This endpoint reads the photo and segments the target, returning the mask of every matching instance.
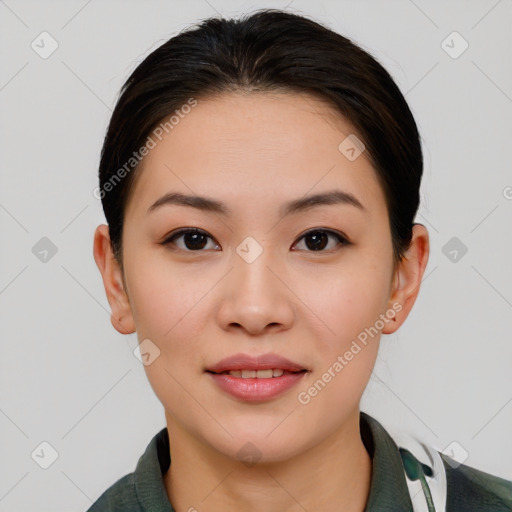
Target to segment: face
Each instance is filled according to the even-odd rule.
[[[129,302],[122,321],[136,328],[139,342],[146,340],[152,362],[144,367],[151,386],[165,409],[169,429],[230,457],[238,458],[249,441],[263,460],[283,460],[303,452],[341,430],[348,419],[358,413],[359,401],[372,372],[382,331],[389,332],[403,304],[398,304],[394,293],[393,252],[385,197],[365,152],[353,159],[353,152],[344,152],[338,148],[350,133],[363,138],[318,98],[290,93],[248,94],[232,93],[199,101],[145,157],[127,207],[123,235],[124,290]],[[150,207],[167,193],[208,198],[211,202],[184,204],[177,200]],[[331,201],[304,202],[308,197],[330,193]]]

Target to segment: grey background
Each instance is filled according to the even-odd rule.
[[[3,50],[0,65],[1,148],[0,224],[2,231],[0,266],[1,355],[0,360],[0,511],[83,511],[116,479],[133,470],[151,437],[165,425],[163,410],[147,382],[142,365],[133,354],[137,335],[122,336],[110,326],[110,310],[92,253],[94,228],[105,221],[100,202],[93,195],[102,140],[120,85],[145,55],[183,28],[217,12],[229,16],[263,7],[284,8],[310,16],[360,43],[388,69],[405,94],[418,123],[424,144],[425,166],[419,221],[427,226],[431,237],[431,253],[420,295],[408,320],[394,336],[383,336],[378,362],[360,406],[389,429],[402,428],[442,450],[455,440],[470,455],[464,463],[512,480],[512,397],[510,320],[512,311],[512,187],[510,144],[512,113],[511,33],[512,1],[300,1],[237,2],[220,0],[172,1],[28,1],[0,0],[0,34]],[[45,30],[58,42],[58,49],[45,60],[30,46]],[[455,30],[470,44],[458,58],[450,57],[441,44]],[[48,458],[50,449],[40,450],[44,440],[58,452],[58,458],[45,470],[30,456],[36,449]],[[452,236],[467,248],[466,254],[452,262]],[[49,245],[46,236],[58,251],[42,260],[40,251]],[[451,38],[444,42],[457,54],[463,41]]]

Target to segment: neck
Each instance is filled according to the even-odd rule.
[[[167,426],[171,443],[171,466],[163,478],[169,499],[176,511],[206,510],[213,512],[232,510],[279,512],[329,511],[364,512],[370,489],[372,465],[371,460],[361,439],[359,427],[359,412],[357,409],[339,430],[315,446],[288,460],[251,466],[233,460],[208,448],[179,427],[167,417]]]

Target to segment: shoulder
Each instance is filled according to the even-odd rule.
[[[512,512],[512,482],[469,466],[458,463],[446,455],[439,452],[442,459],[446,473],[447,487],[447,495],[446,512],[460,512],[465,511],[478,512],[482,511],[505,512]]]
[[[86,512],[137,512],[141,510],[135,489],[135,477],[134,473],[129,473],[118,480],[106,490],[102,494]]]
[[[404,479],[411,498],[417,506],[413,510],[426,510],[427,505],[432,510],[447,512],[512,512],[512,481],[507,480],[467,465],[461,464],[436,447],[424,442],[413,434],[398,428],[388,431],[376,420],[366,415],[361,418],[369,424],[374,438],[381,446],[387,446],[386,459],[392,458],[395,451],[399,453],[405,474]]]
[[[147,446],[145,451],[140,457],[134,471],[125,475],[109,487],[92,505],[86,512],[141,512],[146,511],[157,512],[174,512],[168,500],[162,476],[169,469],[170,461],[169,442],[167,428],[162,428],[151,440]]]

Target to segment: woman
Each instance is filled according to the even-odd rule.
[[[89,511],[309,511],[512,510],[512,483],[461,464],[421,444],[398,445],[376,420],[359,410],[360,400],[375,365],[381,333],[392,334],[403,324],[416,300],[428,258],[429,242],[427,228],[413,221],[418,208],[423,159],[416,123],[399,89],[381,65],[351,41],[307,18],[276,10],[263,10],[237,20],[211,19],[170,39],[147,57],[128,78],[112,116],[101,155],[99,192],[108,224],[97,227],[93,250],[111,307],[113,326],[122,334],[137,332],[142,361],[150,384],[164,407],[167,425],[153,439],[134,470],[107,489]]]

